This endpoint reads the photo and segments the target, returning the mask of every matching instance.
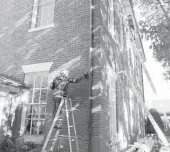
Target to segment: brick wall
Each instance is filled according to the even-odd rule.
[[[89,71],[89,61],[90,39],[90,0],[76,0],[72,1],[66,0],[55,0],[55,15],[54,21],[55,27],[38,31],[28,32],[30,28],[31,24],[31,19],[33,7],[33,0],[14,0],[16,1],[7,0],[1,8],[0,11],[1,16],[0,17],[0,53],[1,57],[0,64],[0,73],[2,73],[18,79],[22,81],[24,80],[24,74],[22,69],[22,65],[34,64],[38,63],[47,62],[54,62],[50,70],[50,77],[55,75],[58,70],[65,68],[71,71],[70,73],[70,77],[79,77],[83,73]],[[88,127],[90,105],[89,98],[89,80],[84,80],[80,83],[71,85],[69,89],[69,97],[73,99],[73,103],[80,103],[80,112],[77,112],[75,116],[80,150],[82,152],[88,152],[88,144],[89,138],[88,134],[89,125]],[[47,110],[47,114],[52,113],[53,108],[53,104],[51,98],[51,92],[49,92],[49,96]],[[18,128],[17,124],[13,128]],[[48,125],[44,128],[48,129]],[[63,151],[67,151],[66,149]]]
[[[69,0],[56,0],[55,7],[55,20],[54,18],[55,27],[39,31],[29,32],[28,31],[31,25],[31,19],[33,4],[33,0],[29,1],[25,0],[17,0],[13,1],[9,0],[4,3],[0,10],[0,28],[0,53],[1,57],[0,64],[0,72],[23,81],[24,79],[24,74],[22,70],[22,65],[32,64],[46,62],[54,62],[50,70],[50,78],[54,76],[61,69],[65,69],[71,70],[70,77],[78,77],[83,73],[91,70],[91,76],[89,80],[83,80],[81,83],[70,85],[69,90],[69,97],[72,98],[75,103],[80,102],[80,112],[76,112],[76,122],[80,151],[81,152],[86,152],[90,150],[92,152],[105,152],[113,150],[117,150],[125,148],[129,144],[137,140],[137,137],[131,137],[132,127],[135,129],[141,124],[141,130],[143,129],[141,116],[143,117],[140,110],[131,109],[129,103],[129,83],[127,78],[120,74],[120,76],[116,82],[116,89],[114,88],[109,80],[109,68],[113,69],[113,75],[116,77],[115,73],[125,69],[129,71],[129,65],[127,49],[127,34],[124,25],[125,20],[124,19],[125,15],[120,0],[91,0],[75,0],[70,2]],[[110,128],[110,106],[109,91],[110,87],[115,93],[117,114],[117,118],[115,128]],[[50,90],[49,95],[47,109],[47,113],[51,115],[53,108],[53,103],[51,97],[52,93]],[[110,135],[110,130],[113,129],[118,135],[119,144],[109,145],[115,137]],[[139,113],[137,118],[133,118],[136,124],[131,126],[131,122],[130,113]],[[49,126],[48,120],[47,119],[45,128],[47,133]],[[59,151],[68,151],[68,143],[66,146]],[[133,77],[135,81],[141,81],[141,79],[134,77]],[[140,71],[138,75],[142,76],[142,71]],[[136,102],[134,98],[134,105],[137,106]],[[66,141],[59,141],[63,144]],[[97,107],[97,111],[93,112]]]
[[[98,67],[92,73],[94,77],[92,85],[96,88],[92,91],[93,101],[93,108],[98,107],[96,106],[101,105],[101,111],[96,113],[92,114],[92,131],[92,152],[99,151],[111,151],[111,149],[117,151],[121,150],[125,148],[130,144],[133,144],[138,138],[143,136],[143,132],[144,128],[143,123],[143,115],[141,106],[137,103],[137,99],[133,93],[134,99],[130,99],[129,92],[131,83],[128,78],[124,74],[120,74],[116,82],[116,95],[117,123],[116,130],[118,137],[117,141],[119,141],[117,144],[116,139],[109,134],[111,129],[109,125],[111,120],[110,113],[109,90],[110,88],[114,89],[109,80],[109,74],[108,67],[112,69],[116,72],[122,71],[124,68],[129,74],[129,72],[133,73],[132,78],[137,89],[142,95],[142,78],[141,63],[137,60],[136,54],[134,54],[135,62],[134,68],[130,69],[129,66],[129,60],[128,51],[129,47],[127,39],[128,39],[126,25],[124,25],[126,21],[126,15],[123,7],[121,1],[115,0],[107,0],[97,1],[93,0],[93,32],[93,47],[92,51],[93,63],[93,67]],[[98,79],[94,79],[96,74],[99,74]],[[137,70],[139,70],[139,75],[137,76],[135,72]],[[134,106],[132,108],[130,105],[130,100]],[[113,142],[112,147],[108,144]],[[137,81],[139,84],[137,87]]]

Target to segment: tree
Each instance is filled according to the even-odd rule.
[[[159,61],[167,71],[164,73],[166,79],[170,79],[170,15],[169,17],[170,10],[169,12],[170,6],[170,1],[168,0],[163,0],[163,4],[161,1],[162,0],[137,0],[139,1],[134,1],[134,6],[140,10],[140,13],[143,18],[142,20],[138,20],[138,23],[141,34],[143,38],[146,38],[146,40],[150,40],[151,44],[149,48],[153,50],[153,55],[157,61]]]

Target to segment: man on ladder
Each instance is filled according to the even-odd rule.
[[[83,78],[87,78],[88,77],[88,73],[84,73],[81,77],[77,78],[68,78],[69,72],[70,71],[64,70],[60,72],[60,76],[56,77],[51,84],[50,87],[52,90],[56,90],[55,91],[53,94],[54,107],[53,114],[53,118],[55,117],[57,110],[63,97],[67,97],[67,96],[68,85],[71,83],[76,83],[80,82]],[[56,124],[55,128],[57,129],[61,129],[61,126],[57,126]]]
[[[88,77],[88,73],[83,74],[82,76],[76,79],[70,78],[68,78],[68,76],[69,72],[65,70],[61,72],[60,71],[60,76],[56,77],[53,81],[50,86],[52,90],[55,90],[53,94],[54,107],[53,114],[53,120],[46,138],[41,152],[53,152],[56,143],[58,139],[58,137],[64,137],[70,140],[69,141],[70,152],[73,152],[72,141],[76,141],[77,152],[79,152],[79,149],[77,135],[76,131],[74,115],[75,107],[73,109],[72,105],[72,102],[67,96],[68,85],[71,83],[75,83],[80,82],[83,78],[87,78]],[[62,130],[62,125],[65,115],[67,120],[68,135],[59,135],[61,128]],[[72,121],[72,125],[70,122],[69,113],[71,113]],[[73,132],[74,134],[72,135],[70,128],[73,128]],[[50,144],[50,148],[48,148],[49,146]],[[55,133],[52,132],[55,131]],[[50,143],[51,141],[51,145]]]

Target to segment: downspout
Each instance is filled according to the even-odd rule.
[[[89,118],[88,131],[89,135],[88,133],[88,146],[89,144],[88,149],[88,151],[91,152],[91,148],[92,132],[92,111],[91,113],[92,107],[92,97],[91,99],[92,95],[92,57],[91,52],[92,54],[91,49],[93,48],[92,35],[93,31],[92,33],[92,26],[93,28],[92,21],[93,17],[91,16],[93,15],[92,12],[92,7],[93,5],[92,0],[89,1],[90,11],[90,15],[89,13],[90,17],[89,23],[90,27],[89,29],[90,33],[88,34],[90,34],[89,53],[89,103],[90,101],[89,105],[90,103],[89,108]]]

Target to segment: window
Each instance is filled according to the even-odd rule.
[[[129,55],[129,66],[132,67],[132,54],[130,48],[128,53]]]
[[[132,91],[130,89],[129,92],[129,98],[130,102],[129,100],[130,104],[130,105],[129,109],[130,107],[129,111],[130,109],[129,113],[130,121],[131,127],[130,125],[131,129],[131,132],[134,133],[134,115],[135,117],[134,113],[135,115],[134,110],[135,110],[134,107],[135,109],[134,105],[135,101],[134,100],[134,95]]]
[[[53,63],[54,62],[46,62],[44,63],[40,63],[27,65],[23,65],[22,67],[23,71],[25,74],[25,83],[30,85],[32,86],[28,93],[27,91],[23,97],[22,97],[24,102],[23,102],[21,118],[21,121],[19,133],[24,139],[25,142],[32,142],[35,144],[43,144],[44,136],[45,121],[46,117],[47,110],[48,90],[48,85],[49,71]]]
[[[27,73],[25,76],[25,83],[31,85],[32,87],[31,91],[30,89],[28,104],[27,102],[24,106],[24,134],[39,135],[44,134],[44,126],[46,113],[46,109],[48,92],[48,72],[40,72],[38,73]]]
[[[32,22],[31,29],[42,27],[45,27],[53,24],[54,14],[54,12],[55,0],[34,0],[34,5],[32,18]]]
[[[117,140],[117,122],[116,107],[116,81],[114,77],[114,72],[112,68],[110,66],[108,69],[108,75],[109,91],[109,105],[110,121],[110,127],[109,125],[110,131],[109,129],[110,133],[110,138],[111,142],[113,142]]]

